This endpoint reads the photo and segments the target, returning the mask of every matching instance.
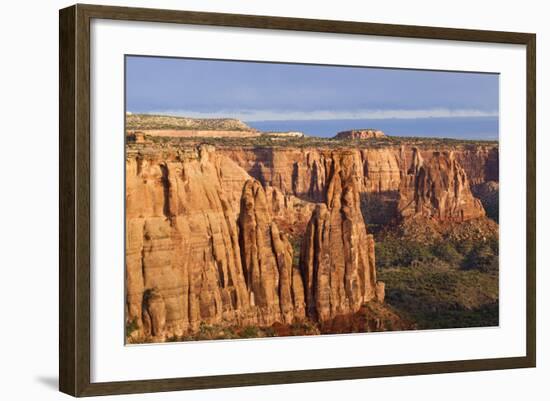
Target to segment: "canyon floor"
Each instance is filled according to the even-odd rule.
[[[126,151],[126,334],[128,343],[228,339],[426,329],[498,326],[498,142],[462,141],[434,138],[322,138],[252,134],[241,136],[150,135],[146,134],[128,136]],[[240,133],[248,127],[236,124]]]

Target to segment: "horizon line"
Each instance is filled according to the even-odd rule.
[[[345,111],[338,112],[323,110],[317,110],[309,112],[284,112],[265,110],[245,110],[237,112],[231,112],[226,110],[222,110],[214,112],[202,112],[187,110],[153,110],[145,112],[133,112],[127,109],[126,113],[137,114],[144,114],[205,119],[235,119],[247,122],[288,121],[357,120],[409,119],[455,118],[466,118],[499,117],[499,111],[489,111],[470,109],[456,109],[435,108],[431,109],[421,109],[413,110],[399,109],[377,110],[361,110],[349,112]]]

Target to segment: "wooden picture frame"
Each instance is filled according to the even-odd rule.
[[[355,22],[196,12],[86,5],[79,4],[60,10],[59,18],[60,38],[59,102],[60,146],[59,222],[60,226],[59,247],[60,256],[59,285],[59,385],[60,391],[75,396],[86,396],[229,387],[397,376],[534,367],[536,363],[536,279],[535,275],[536,211],[536,165],[535,124],[536,120],[535,63],[536,38],[534,34]],[[90,21],[95,18],[102,19],[201,25],[383,36],[525,45],[526,49],[527,93],[527,117],[526,121],[527,143],[527,181],[526,306],[526,356],[519,357],[436,362],[275,372],[112,382],[92,383],[90,379],[90,295],[90,84]]]

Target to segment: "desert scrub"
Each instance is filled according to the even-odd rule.
[[[303,149],[307,148],[316,149],[338,149],[391,148],[397,149],[402,145],[413,146],[421,148],[433,148],[431,147],[455,149],[479,146],[498,146],[498,142],[493,141],[461,140],[442,138],[426,138],[394,137],[363,139],[342,140],[324,137],[308,136],[301,138],[273,138],[266,135],[262,135],[254,137],[180,137],[170,137],[152,136],[147,138],[155,143],[181,147],[208,144],[218,147],[253,148],[294,148]]]
[[[266,337],[276,337],[277,335],[277,334],[276,330],[272,327],[267,327],[262,329],[263,335]]]
[[[493,326],[498,325],[498,276],[475,270],[461,270],[448,268],[436,267],[430,264],[421,264],[414,267],[396,267],[379,270],[378,278],[386,283],[386,303],[392,306],[404,316],[417,323],[419,329],[428,329]]]
[[[456,248],[455,244],[449,241],[444,240],[438,242],[434,244],[431,248],[433,255],[441,260],[446,262],[453,266],[459,265],[464,259],[464,255],[459,252]]]
[[[230,118],[193,118],[178,116],[161,115],[151,114],[128,114],[126,117],[126,125],[127,129],[168,129],[219,130],[232,130],[236,131],[251,130],[250,127],[241,121]]]
[[[435,257],[428,246],[421,243],[391,236],[388,236],[375,243],[375,254],[377,267],[384,268],[394,266],[409,266],[416,262],[426,261]]]
[[[132,334],[139,329],[137,318],[135,318],[130,321],[127,321],[125,327],[125,332],[126,338],[132,337],[131,336]]]
[[[483,243],[483,242],[475,245],[465,258],[462,264],[463,269],[468,270],[477,270],[481,272],[494,274],[498,273],[499,267],[498,247],[496,250],[490,243]]]
[[[446,238],[434,239],[430,242],[422,242],[413,240],[405,236],[400,236],[393,232],[384,232],[375,239],[375,253],[377,267],[381,269],[392,267],[408,267],[420,264],[437,266],[443,264],[450,268],[468,270],[477,270],[487,273],[498,273],[498,264],[499,242],[497,236],[484,237],[478,240],[470,239],[456,239]]]
[[[249,325],[245,327],[240,331],[239,336],[241,338],[255,338],[259,337],[259,329],[258,327]]]

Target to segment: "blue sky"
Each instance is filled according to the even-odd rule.
[[[181,115],[192,117],[229,117],[242,119],[252,124],[267,121],[275,122],[335,120],[370,122],[374,127],[383,121],[412,120],[417,123],[436,119],[447,124],[469,121],[467,130],[476,132],[474,121],[498,121],[498,74],[487,74],[329,66],[244,62],[128,56],[126,60],[126,91],[127,111],[145,113],[157,113]],[[497,137],[499,123],[479,125],[478,134]],[[439,129],[444,136],[445,124]]]

